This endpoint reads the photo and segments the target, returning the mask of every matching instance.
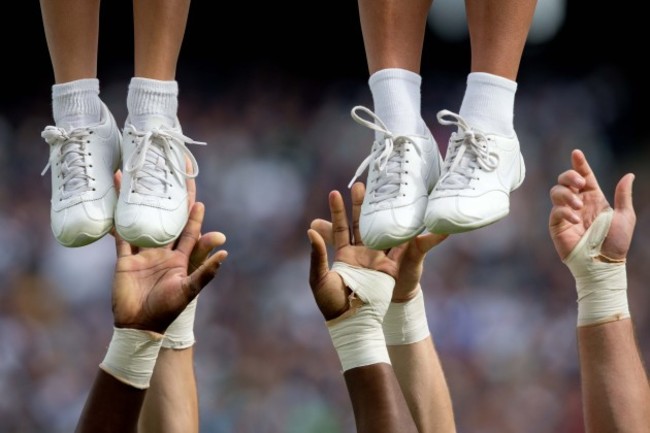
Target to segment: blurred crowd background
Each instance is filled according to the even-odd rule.
[[[209,145],[190,147],[199,162],[198,197],[208,207],[204,229],[224,232],[230,254],[218,276],[201,294],[196,319],[195,361],[200,397],[201,432],[209,433],[340,433],[354,431],[354,420],[336,355],[308,285],[309,245],[305,231],[314,217],[328,218],[327,194],[337,188],[347,197],[347,184],[369,151],[372,132],[351,120],[350,109],[358,104],[371,107],[356,2],[319,9],[313,4],[257,4],[254,15],[241,4],[216,15],[207,3],[194,2],[179,68],[180,119],[186,134]],[[558,0],[542,0],[522,65],[514,119],[527,167],[526,181],[512,196],[511,215],[486,229],[450,237],[428,255],[423,280],[430,327],[447,376],[459,433],[577,433],[583,431],[575,331],[576,305],[572,276],[558,258],[548,235],[549,192],[559,173],[569,168],[571,149],[583,149],[610,200],[619,177],[628,172],[637,173],[634,195],[638,224],[628,263],[630,304],[643,357],[650,360],[650,255],[649,156],[637,109],[644,90],[631,72],[636,60],[617,51],[616,44],[626,41],[625,13],[617,9],[594,11],[588,21],[578,5]],[[0,433],[72,432],[112,332],[110,293],[115,254],[111,236],[84,248],[68,249],[56,244],[49,227],[50,177],[40,175],[49,155],[40,133],[51,121],[50,86],[53,81],[37,3],[21,5],[20,15],[33,40],[29,48],[5,37],[9,57],[28,59],[24,65],[12,61],[0,106]],[[455,0],[437,0],[433,7],[423,61],[423,115],[444,153],[451,130],[436,123],[438,109],[459,109],[469,65],[469,48],[460,5]],[[130,4],[105,3],[102,27],[99,73],[103,98],[119,121],[124,121],[126,89],[131,75]]]

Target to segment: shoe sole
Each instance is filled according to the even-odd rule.
[[[398,246],[408,242],[423,232],[427,227],[423,226],[415,231],[411,235],[398,237],[388,235],[382,236],[381,242],[374,243],[366,243],[366,241],[363,241],[364,245],[368,248],[375,250],[379,250],[384,251]]]
[[[80,233],[70,242],[64,242],[63,240],[56,238],[60,245],[65,247],[74,248],[86,246],[95,242],[102,238],[110,232],[110,228],[99,235],[86,233]]]

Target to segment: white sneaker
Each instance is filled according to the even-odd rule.
[[[426,228],[433,233],[448,234],[465,232],[491,224],[505,217],[509,212],[509,194],[522,184],[525,176],[525,167],[517,136],[508,137],[492,134],[487,134],[471,128],[462,117],[447,110],[441,110],[437,116],[440,123],[444,125],[455,125],[460,129],[451,135],[440,179],[430,195],[425,217]]]
[[[426,128],[426,135],[395,135],[389,131],[384,123],[368,108],[356,105],[351,112],[353,119],[360,124],[383,134],[383,139],[374,142],[369,156],[361,163],[348,187],[351,187],[358,177],[368,168],[365,197],[362,205],[359,225],[363,244],[370,248],[385,250],[406,242],[423,231],[425,227],[423,221],[428,195],[437,181],[440,174],[442,159],[438,146],[430,132]],[[363,112],[372,118],[373,122],[361,118],[357,112]]]
[[[198,174],[198,163],[184,143],[202,144],[183,135],[178,120],[173,128],[161,126],[139,132],[127,119],[122,138],[123,168],[121,188],[115,215],[115,226],[118,233],[127,242],[140,247],[156,247],[168,244],[179,236],[187,221],[189,213],[189,199],[186,182],[188,178],[195,178]],[[191,171],[187,172],[186,160],[191,163]]]
[[[49,161],[41,175],[51,169],[52,190],[50,215],[52,232],[61,245],[69,247],[80,247],[91,243],[101,238],[110,231],[113,225],[113,215],[117,197],[114,184],[114,173],[119,168],[120,154],[120,134],[113,116],[102,102],[101,120],[99,124],[70,130],[54,126],[48,126],[42,131],[41,135],[50,147]]]

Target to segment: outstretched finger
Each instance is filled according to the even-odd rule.
[[[326,245],[334,245],[333,230],[332,223],[329,221],[320,218],[318,219],[314,219],[311,224],[310,228],[318,232],[325,241]]]
[[[337,191],[332,191],[329,196],[329,203],[333,228],[334,241],[334,245],[337,250],[346,246],[350,245],[350,231],[344,203],[341,194]]]
[[[194,299],[207,284],[213,280],[222,263],[226,258],[228,254],[226,250],[220,250],[210,257],[191,274],[187,278],[187,284],[184,285],[184,291],[189,300]]]
[[[188,177],[186,181],[186,186],[187,188],[189,209],[191,210],[193,206],[196,201],[196,182],[194,177]],[[190,159],[186,157],[186,165],[185,169],[186,173],[190,173],[193,169],[192,163]]]
[[[195,245],[190,256],[188,270],[189,273],[194,272],[208,257],[211,251],[221,246],[225,243],[226,239],[225,234],[218,232],[210,232],[201,236]]]
[[[196,202],[192,208],[187,222],[177,241],[176,250],[189,257],[200,236],[201,227],[205,213],[205,208],[202,202]]]
[[[572,153],[572,167],[585,179],[584,189],[589,190],[598,190],[599,186],[596,178],[583,152],[579,149],[575,149]]]
[[[320,281],[326,276],[329,271],[329,267],[326,247],[325,242],[318,232],[312,229],[308,229],[308,235],[311,245],[311,259],[309,277],[309,281],[311,289],[315,289]]]
[[[353,239],[354,245],[363,245],[363,244],[360,232],[360,228],[359,221],[360,223],[361,210],[364,198],[365,192],[365,185],[361,182],[357,182],[351,187],[352,207]]]

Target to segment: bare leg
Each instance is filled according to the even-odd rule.
[[[361,26],[369,71],[370,75],[382,69],[393,68],[405,69],[419,74],[423,44],[426,26],[426,18],[433,0],[410,0],[406,2],[399,0],[358,0]]]
[[[134,28],[135,76],[163,80],[171,80],[175,78],[177,64],[189,14],[190,0],[134,0],[133,8],[134,12]]]
[[[96,78],[97,72],[97,62],[100,0],[41,0],[40,3],[44,29],[56,83],[62,83],[85,78]]]
[[[517,76],[521,58],[528,33],[533,17],[537,0],[466,0],[466,7],[471,46],[471,72],[484,72],[500,76],[515,81]]]

